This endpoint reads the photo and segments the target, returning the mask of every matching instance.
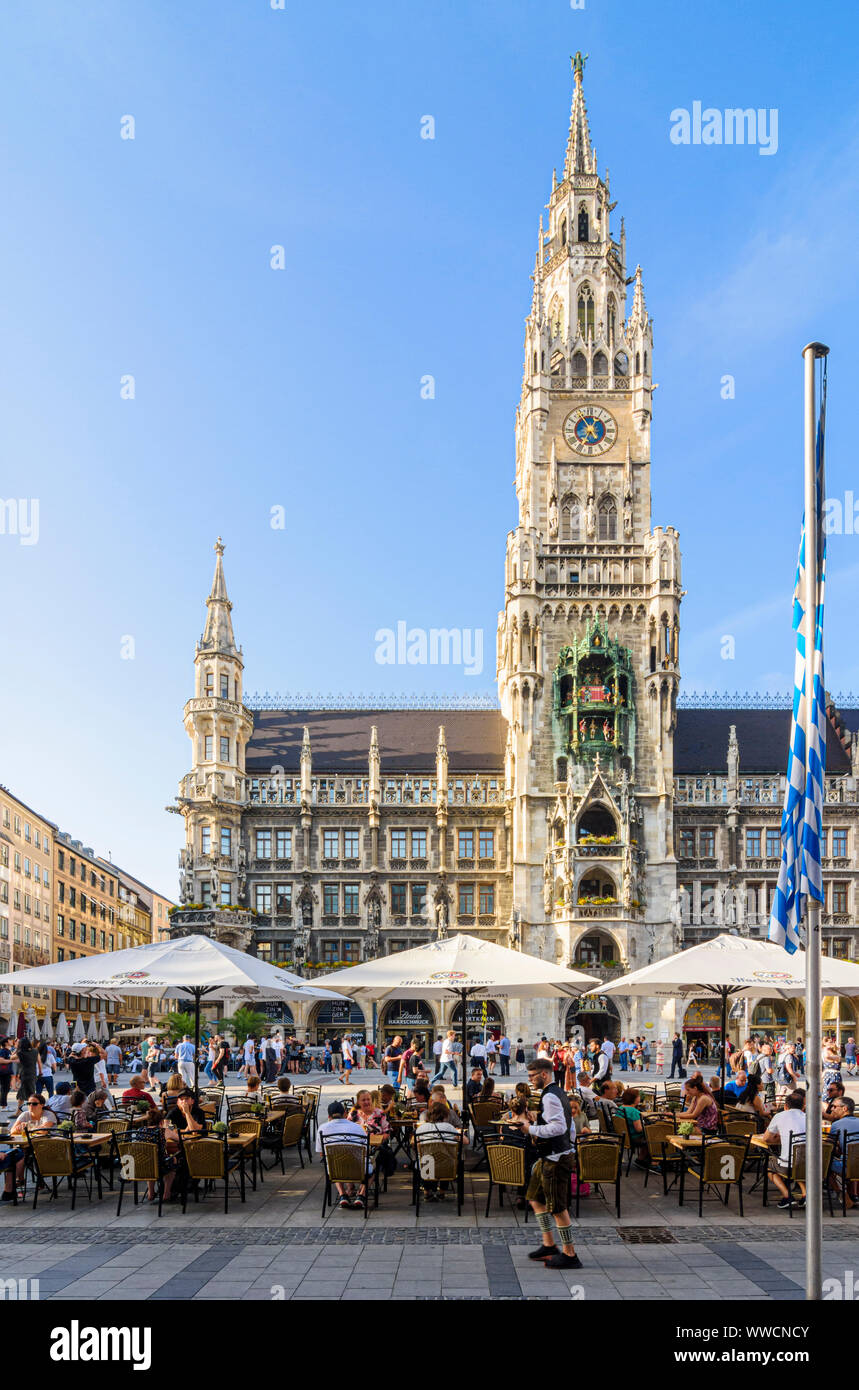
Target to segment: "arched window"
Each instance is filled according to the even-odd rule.
[[[579,210],[578,215],[577,240],[580,242],[589,242],[589,220],[586,208],[582,205]]]
[[[567,220],[565,216],[560,223],[560,236],[561,246],[565,246],[567,243]]]
[[[614,365],[615,375],[628,376],[629,362],[628,356],[622,352],[615,356]]]
[[[561,541],[570,542],[578,541],[580,537],[581,523],[581,511],[578,498],[573,495],[568,495],[562,498],[559,533]]]
[[[609,295],[607,303],[607,316],[608,336],[609,344],[613,345],[615,337],[616,325],[616,302],[613,295]]]
[[[637,351],[635,357],[635,372],[637,376],[640,372],[640,355]]]
[[[644,355],[644,373],[647,374],[648,368],[648,364],[647,353],[645,350]]]
[[[572,369],[573,375],[577,377],[587,377],[587,362],[583,353],[577,352],[573,356]]]
[[[583,284],[579,291],[578,304],[578,323],[580,335],[585,339],[592,338],[594,333],[594,300],[592,290],[588,284]]]
[[[608,373],[608,364],[607,359],[604,353],[598,352],[595,356],[593,362],[593,372],[594,376],[606,376]]]
[[[617,510],[614,500],[611,496],[607,495],[600,500],[598,507],[598,540],[615,540],[617,536]]]
[[[536,373],[538,369],[538,356],[536,350],[533,354],[533,372]]]
[[[565,377],[566,373],[566,361],[563,353],[555,353],[551,360],[551,375],[554,377]]]

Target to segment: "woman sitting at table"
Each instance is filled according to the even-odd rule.
[[[427,1078],[423,1080],[416,1080],[410,1098],[411,1104],[419,1106],[422,1110],[426,1109],[430,1101],[430,1092]]]
[[[415,1131],[416,1137],[430,1140],[434,1139],[449,1142],[457,1138],[462,1128],[454,1124],[450,1108],[443,1102],[434,1101]],[[422,1177],[426,1201],[431,1202],[444,1199],[449,1183]],[[468,1143],[468,1136],[464,1133],[462,1141],[464,1145]]]
[[[578,1097],[570,1096],[569,1101],[573,1125],[570,1137],[591,1133],[586,1114]],[[511,1110],[518,1103],[514,1101]],[[523,1108],[527,1111],[527,1105]]]
[[[379,1106],[388,1117],[396,1113],[395,1108],[398,1102],[397,1092],[392,1084],[386,1082],[380,1088],[380,1099]]]
[[[84,1107],[86,1096],[80,1089],[75,1088],[70,1095],[70,1105],[69,1116],[76,1130],[90,1130],[92,1126],[85,1112]]]
[[[388,1120],[382,1109],[374,1105],[370,1090],[363,1089],[358,1092],[355,1105],[348,1114],[348,1119],[353,1122],[358,1123],[370,1134],[387,1134],[389,1130]]]
[[[95,1128],[98,1120],[106,1117],[113,1108],[112,1099],[109,1092],[102,1088],[97,1088],[86,1097],[81,1108],[87,1127]]]
[[[24,1136],[26,1130],[43,1130],[52,1129],[58,1122],[53,1112],[45,1108],[44,1099],[41,1095],[34,1093],[29,1096],[26,1108],[17,1118],[10,1129],[10,1137]],[[5,1189],[2,1195],[2,1201],[13,1201],[15,1182],[23,1178],[25,1165],[25,1153],[22,1147],[14,1145],[0,1162],[0,1167],[5,1170]]]
[[[494,1105],[500,1112],[504,1107],[504,1103],[502,1097],[495,1093],[495,1080],[490,1076],[485,1079],[480,1091],[473,1099],[479,1103],[488,1103]]]
[[[718,1126],[718,1109],[709,1090],[699,1074],[686,1080],[684,1087],[686,1108],[675,1116],[678,1122],[693,1121],[702,1134],[715,1134]]]
[[[164,1201],[170,1200],[176,1175],[177,1159],[174,1153],[169,1152],[169,1139],[158,1119],[158,1111],[152,1108],[147,1117],[148,1123],[134,1128],[128,1136],[128,1141],[154,1143],[158,1149],[160,1167],[164,1173]],[[147,1192],[140,1200],[153,1202],[156,1194],[156,1185],[154,1181],[149,1181]],[[175,1140],[172,1146],[175,1151]]]
[[[645,1142],[644,1125],[641,1115],[640,1104],[640,1092],[635,1088],[627,1088],[623,1092],[619,1103],[616,1107],[615,1114],[622,1116],[626,1121],[632,1144],[637,1152]]]
[[[749,1078],[746,1086],[740,1094],[737,1105],[733,1107],[734,1111],[758,1116],[765,1120],[769,1119],[770,1111],[764,1102],[762,1094],[763,1088],[763,1082],[758,1074]]]

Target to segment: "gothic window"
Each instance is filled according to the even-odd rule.
[[[533,357],[533,367],[532,369],[534,373],[537,373],[538,367],[538,356],[535,350]]]
[[[577,377],[587,377],[587,364],[586,359],[583,353],[576,352],[573,357],[572,368],[573,375]]]
[[[551,375],[554,377],[565,377],[566,373],[566,362],[562,353],[558,353],[552,356],[551,365]]]
[[[598,540],[617,540],[617,511],[614,499],[610,496],[604,496],[598,506]]]
[[[606,376],[608,373],[608,364],[606,356],[602,352],[598,352],[594,358],[593,363],[593,370],[594,376]]]
[[[565,217],[561,220],[560,229],[560,236],[561,246],[565,246],[567,243],[567,221]]]
[[[588,284],[583,284],[579,292],[578,303],[578,324],[581,337],[585,339],[592,338],[594,333],[594,300],[592,290]]]
[[[560,541],[565,542],[579,541],[580,537],[580,505],[578,500],[574,495],[563,498],[561,509],[560,520]]]
[[[578,217],[577,238],[579,242],[589,242],[589,220],[586,208],[583,205],[579,210]]]
[[[610,345],[614,343],[616,327],[616,302],[613,295],[609,295],[607,303],[607,314],[608,336]]]
[[[207,697],[212,697],[214,693],[214,673],[210,670],[205,671],[205,693]]]
[[[648,370],[648,364],[647,353],[645,350],[644,355],[644,373],[646,374]]]
[[[614,367],[615,375],[628,376],[629,362],[628,356],[622,352],[615,355]]]
[[[637,376],[640,372],[640,355],[637,351],[635,357],[635,372]]]

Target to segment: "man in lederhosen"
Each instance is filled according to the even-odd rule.
[[[547,1268],[560,1269],[582,1268],[572,1241],[570,1212],[571,1180],[574,1169],[574,1151],[571,1136],[572,1116],[568,1098],[562,1087],[553,1082],[551,1059],[538,1057],[528,1065],[530,1084],[541,1091],[536,1121],[523,1117],[518,1122],[524,1133],[529,1134],[536,1147],[538,1159],[532,1170],[527,1196],[542,1234],[542,1246],[528,1255],[530,1259],[544,1261]],[[556,1244],[552,1232],[553,1224],[557,1227],[561,1245]]]

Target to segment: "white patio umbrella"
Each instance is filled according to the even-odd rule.
[[[98,1041],[103,1043],[108,1041],[110,1035],[105,1013],[103,1010],[99,1012],[96,1024],[96,1036]]]
[[[378,1000],[389,998],[417,999],[455,997],[462,1001],[461,1024],[463,1055],[463,1114],[467,1114],[466,1069],[466,1001],[470,998],[521,997],[542,998],[575,997],[599,983],[598,979],[467,934],[454,934],[412,949],[377,958],[322,977],[315,982],[319,990],[337,990],[355,1000]]]
[[[74,1026],[72,1034],[72,1041],[76,1043],[82,1041],[86,1035],[82,1015],[78,1013]]]
[[[90,1015],[86,1030],[86,1035],[89,1040],[93,1041],[97,1039],[98,1028],[95,1016],[91,1013]]]
[[[18,1037],[19,1018],[20,1016],[18,1010],[13,1010],[10,1016],[9,1023],[9,1031],[8,1035],[13,1039]]]
[[[67,1020],[64,1012],[61,1012],[58,1018],[56,1028],[56,1041],[62,1045],[66,1045],[69,1041],[69,1029]]]
[[[763,996],[787,999],[805,996],[805,952],[799,951],[792,956],[771,942],[722,933],[709,940],[653,963],[588,993],[603,995],[616,994],[650,998],[683,999],[708,994],[721,1001],[722,1044],[726,1037],[728,1001]],[[859,996],[859,965],[823,956],[821,963],[821,991],[823,995]],[[725,1079],[725,1058],[723,1045],[721,1067],[722,1087]]]
[[[46,1012],[41,1029],[41,1038],[45,1041],[50,1041],[53,1037],[53,1028],[50,1013]]]
[[[0,976],[0,982],[64,990],[98,999],[119,1001],[126,995],[175,999],[194,1004],[196,1053],[199,1047],[200,1006],[202,998],[224,1000],[233,1005],[267,999],[296,1001],[332,997],[329,990],[321,991],[306,985],[299,977],[205,936],[193,935],[149,943],[139,947],[64,961]],[[73,1035],[76,1042],[84,1037],[83,1021],[79,1014]],[[89,1036],[95,1034],[93,1019]]]

